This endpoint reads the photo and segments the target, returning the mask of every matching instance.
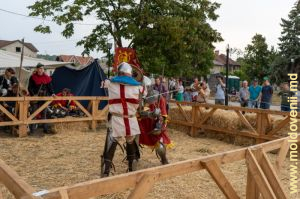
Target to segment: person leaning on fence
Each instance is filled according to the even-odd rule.
[[[45,73],[44,70],[44,65],[39,63],[40,64],[37,64],[35,72],[32,74],[29,80],[28,90],[30,94],[30,96],[55,96],[52,83],[52,78]],[[32,113],[34,112],[41,106],[46,102],[44,101],[34,101],[36,102],[31,102],[31,108],[30,112]],[[43,119],[47,119],[47,109],[44,109],[40,115],[39,117]],[[43,124],[44,133],[51,133],[50,129],[48,124]],[[34,131],[33,126],[35,125],[30,125],[30,129],[31,133]]]
[[[243,81],[242,86],[240,89],[239,93],[240,95],[240,101],[241,107],[248,107],[249,98],[250,94],[248,88],[248,83],[247,81]]]
[[[281,95],[281,111],[290,111],[290,103],[288,102],[288,98],[294,96],[295,94],[295,93],[289,90],[289,85],[286,81],[286,83],[283,83],[282,88],[282,89],[278,94],[280,97]]]
[[[206,82],[204,81],[200,83],[200,88],[199,95],[197,97],[197,102],[202,103],[207,103],[208,98],[210,94],[210,90]]]
[[[17,84],[18,84],[18,80],[17,79],[14,75],[15,75],[15,71],[11,68],[7,68],[5,71],[4,75],[1,75],[0,78],[0,96],[3,97],[9,95],[10,92],[12,92],[12,87]]]
[[[250,97],[248,105],[249,108],[257,108],[259,107],[258,103],[261,96],[261,92],[262,88],[259,84],[258,86],[258,80],[255,78],[253,81],[253,83],[249,88]]]
[[[270,109],[272,98],[273,93],[273,89],[271,85],[270,84],[269,79],[268,77],[264,77],[264,82],[261,93],[261,97],[260,108],[263,109]]]
[[[224,105],[225,103],[225,90],[226,86],[224,82],[223,81],[223,76],[219,75],[216,76],[218,83],[217,81],[216,87],[215,100],[215,104]]]

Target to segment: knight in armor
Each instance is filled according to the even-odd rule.
[[[141,131],[139,142],[141,145],[145,145],[150,147],[153,149],[163,165],[168,164],[168,160],[166,156],[166,149],[172,147],[172,144],[167,132],[167,118],[166,99],[155,90],[152,90],[149,86],[145,100],[145,107],[147,106],[148,110],[141,111],[140,114],[139,123]]]
[[[106,177],[110,174],[110,170],[113,165],[112,162],[119,138],[125,137],[126,141],[126,152],[128,164],[128,171],[130,172],[135,170],[136,162],[140,157],[139,153],[137,137],[139,136],[140,130],[136,115],[137,110],[139,106],[139,97],[142,90],[141,83],[135,80],[132,76],[132,67],[128,63],[122,62],[118,67],[118,75],[110,80],[106,80],[104,85],[107,89],[108,87],[109,107],[108,126],[107,131],[107,135],[103,154],[101,157],[101,176]]]

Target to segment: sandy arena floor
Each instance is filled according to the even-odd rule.
[[[45,135],[37,133],[31,136],[24,138],[14,138],[4,133],[0,132],[0,158],[17,171],[17,173],[38,190],[49,189],[85,181],[99,178],[99,174],[100,162],[99,157],[102,152],[105,136],[105,129],[98,130],[97,132],[93,132],[86,130],[79,131],[74,124],[66,129],[60,129],[64,131],[54,135]],[[203,171],[191,173],[187,175],[176,177],[156,184],[147,198],[152,199],[176,198],[177,199],[187,198],[194,199],[202,199],[206,198],[215,199],[220,199],[225,198],[207,172]],[[170,130],[169,133],[176,145],[174,149],[168,151],[168,157],[171,162],[176,162],[184,160],[208,155],[240,148],[240,147],[225,143],[217,140],[205,138],[192,138],[181,132]],[[224,173],[228,178],[241,198],[245,198],[246,180],[246,166],[244,161],[233,163],[221,167]],[[142,157],[138,164],[139,169],[154,167],[160,165],[155,153],[148,148],[144,148],[142,152]],[[115,156],[114,161],[116,168],[116,174],[124,173],[127,167],[126,164],[121,162],[124,156],[119,148]],[[288,174],[288,164],[286,161],[280,177],[283,181],[284,186],[287,191],[289,181]],[[123,193],[115,194],[98,198],[117,199],[125,198],[129,193],[129,191]],[[0,187],[4,195],[4,198],[12,198],[4,187]],[[270,158],[274,161],[275,155],[269,154]]]

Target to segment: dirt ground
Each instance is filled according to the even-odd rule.
[[[59,133],[54,135],[45,135],[37,133],[25,138],[14,138],[0,131],[0,159],[4,160],[11,167],[22,177],[38,191],[48,189],[64,186],[99,178],[100,159],[99,157],[102,152],[105,138],[105,127],[93,132],[86,130],[75,130],[80,128],[75,124],[70,124],[70,127],[61,128]],[[191,173],[187,175],[177,177],[157,183],[148,195],[148,199],[162,199],[166,198],[175,199],[180,199],[184,198],[191,199],[220,199],[225,198],[222,193],[207,172],[203,170],[202,171]],[[192,138],[182,132],[170,129],[169,132],[170,136],[175,144],[175,148],[168,151],[168,157],[171,163],[236,149],[242,147],[233,145],[213,139],[200,137]],[[246,166],[244,161],[242,161],[222,166],[223,171],[230,181],[240,197],[245,199],[246,181]],[[138,166],[139,169],[154,167],[160,165],[155,153],[148,148],[144,148]],[[122,162],[124,155],[119,148],[117,150],[114,160],[116,168],[115,175],[126,172],[127,165]],[[289,180],[288,169],[288,162],[286,161],[280,177],[287,192]],[[126,198],[130,191],[127,192],[104,196],[98,198],[117,199]],[[12,198],[4,187],[0,187],[5,198]],[[272,154],[268,154],[273,162],[276,156]],[[297,196],[291,198],[297,198]]]

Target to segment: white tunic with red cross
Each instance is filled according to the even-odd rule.
[[[125,116],[126,117],[114,116],[113,114],[111,123],[112,127],[112,136],[114,137],[127,136],[131,136],[140,134],[140,130],[138,122],[135,116],[139,105],[139,94],[142,87],[138,86],[127,85],[116,83],[111,82],[108,86],[109,98],[109,111],[116,114]]]

